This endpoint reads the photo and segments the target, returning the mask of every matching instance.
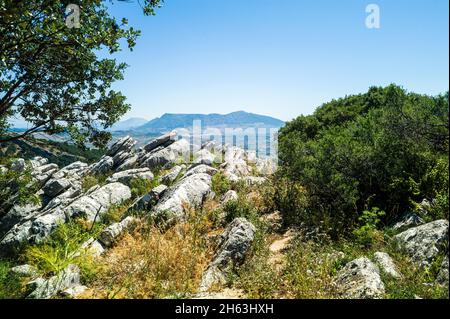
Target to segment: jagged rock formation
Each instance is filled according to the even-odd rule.
[[[91,165],[80,162],[75,162],[60,169],[43,158],[37,157],[28,162],[20,158],[12,163],[11,169],[21,173],[30,167],[33,178],[38,182],[40,189],[36,194],[40,199],[40,203],[11,207],[6,214],[0,216],[0,251],[8,254],[24,242],[37,243],[48,237],[60,223],[64,223],[73,218],[84,218],[92,222],[98,221],[105,212],[113,205],[119,204],[131,198],[130,181],[135,178],[153,180],[155,170],[169,168],[168,173],[160,178],[160,182],[171,186],[161,185],[137,200],[131,205],[130,210],[148,210],[151,215],[176,220],[183,220],[185,209],[189,207],[199,207],[208,198],[214,196],[211,187],[211,176],[222,170],[232,181],[243,180],[249,184],[257,184],[264,181],[263,177],[252,176],[255,167],[270,167],[270,161],[258,159],[254,153],[245,151],[239,148],[220,145],[212,141],[204,143],[194,157],[194,162],[187,168],[190,158],[189,153],[192,147],[186,139],[176,140],[177,132],[171,132],[152,141],[142,149],[134,150],[136,141],[127,136],[116,141],[99,161]],[[84,193],[82,189],[82,178],[90,174],[106,173],[112,174],[103,186],[96,185]],[[211,166],[216,155],[225,159],[219,170]],[[236,198],[231,192],[227,197]]]

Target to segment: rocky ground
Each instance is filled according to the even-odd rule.
[[[19,172],[31,167],[33,179],[39,184],[38,203],[3,208],[7,213],[0,216],[0,253],[20,262],[24,246],[32,247],[46,244],[62,225],[81,219],[93,230],[96,224],[102,225],[98,232],[86,239],[70,253],[68,260],[77,261],[75,257],[87,254],[99,263],[113,264],[122,260],[124,252],[131,249],[126,243],[136,240],[135,231],[150,220],[162,230],[157,236],[169,236],[163,231],[184,224],[192,225],[191,214],[194,209],[197,213],[216,212],[214,226],[209,219],[203,225],[209,224],[200,239],[207,243],[207,249],[198,252],[199,262],[186,268],[199,268],[192,280],[194,287],[184,298],[235,298],[252,297],[252,288],[233,279],[240,267],[256,256],[255,244],[263,241],[265,265],[273,271],[270,276],[281,279],[272,297],[298,297],[302,294],[280,292],[299,278],[304,278],[304,282],[326,280],[321,285],[330,287],[324,297],[349,298],[384,298],[388,295],[385,282],[403,281],[406,276],[390,254],[391,249],[399,251],[418,269],[425,269],[439,262],[438,274],[434,282],[420,282],[416,285],[438,285],[448,289],[448,220],[438,220],[426,223],[414,214],[407,214],[392,227],[396,232],[381,249],[352,259],[352,255],[340,250],[315,255],[318,259],[311,263],[334,265],[333,271],[327,272],[328,280],[316,274],[316,269],[304,269],[294,276],[292,270],[295,251],[306,239],[304,230],[283,227],[282,213],[274,212],[253,219],[239,214],[231,218],[227,213],[228,206],[244,197],[251,205],[258,205],[259,190],[275,169],[270,161],[259,159],[254,154],[236,147],[224,146],[211,142],[204,143],[190,158],[191,145],[186,139],[176,140],[175,134],[171,133],[155,139],[143,147],[135,150],[136,141],[127,136],[114,143],[99,161],[91,165],[81,162],[75,162],[63,168],[48,162],[45,158],[37,157],[28,162],[19,158],[8,167],[0,167],[1,171],[12,170]],[[10,272],[24,278],[26,298],[51,298],[56,297],[85,298],[104,297],[106,289],[99,278],[87,280],[81,266],[71,262],[58,272],[43,273],[39,268],[40,264],[23,263],[13,267]],[[147,248],[133,256],[140,256],[130,267],[137,267],[139,275],[156,253],[150,249],[152,241],[140,241],[148,244]],[[225,177],[224,182],[235,185],[232,190],[225,187],[222,195],[218,190],[216,175]],[[151,182],[151,186],[137,195],[134,186],[136,180]],[[92,176],[102,176],[101,183],[90,185],[86,181]],[[107,217],[120,207],[120,218],[109,222]],[[185,255],[174,253],[174,259],[184,260]],[[186,228],[176,228],[174,234],[185,232]],[[183,241],[176,246],[182,251]],[[260,228],[265,228],[262,240]],[[438,255],[445,257],[437,261]]]

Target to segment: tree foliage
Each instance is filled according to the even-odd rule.
[[[448,205],[448,154],[449,122],[448,93],[434,97],[410,93],[395,85],[384,88],[374,87],[364,94],[350,96],[324,104],[311,115],[298,117],[281,129],[279,137],[279,148],[281,164],[280,175],[303,185],[308,195],[307,206],[302,210],[287,212],[294,215],[300,215],[303,222],[322,220],[328,220],[335,235],[356,227],[361,212],[375,206],[386,212],[383,221],[390,222],[425,198],[431,200],[444,197]]]
[[[45,132],[50,134],[68,132],[75,141],[82,145],[87,142],[91,142],[98,146],[104,145],[110,137],[104,130],[117,121],[129,108],[124,96],[119,92],[111,89],[112,83],[122,79],[126,64],[117,63],[115,59],[98,57],[98,52],[103,51],[113,54],[121,49],[120,42],[125,39],[129,49],[133,49],[140,31],[128,26],[128,22],[124,17],[120,22],[109,14],[105,2],[100,0],[0,0],[0,142],[23,137],[35,132]],[[27,131],[20,134],[6,135],[7,119],[19,115],[33,125]],[[78,4],[80,11],[80,21],[79,28],[69,28],[66,24],[66,20],[73,12],[66,13],[66,8],[71,3]],[[145,15],[154,15],[154,9],[160,5],[163,0],[146,0],[141,4]]]

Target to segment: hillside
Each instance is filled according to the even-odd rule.
[[[137,150],[134,138],[125,137],[115,141],[101,158],[91,164],[77,162],[61,167],[41,157],[9,160],[0,166],[0,298],[296,298],[379,299],[449,298],[448,278],[448,94],[431,97],[407,92],[398,86],[393,85],[383,88],[373,87],[366,93],[334,100],[319,107],[313,114],[296,118],[280,130],[280,164],[233,146],[210,141],[203,143],[192,155],[189,141],[170,134],[161,135]]]
[[[26,159],[30,159],[37,156],[46,158],[51,162],[59,165],[64,166],[76,161],[82,161],[90,163],[99,159],[104,151],[93,149],[89,149],[83,150],[67,142],[60,142],[43,139],[30,138],[23,140],[18,140],[1,144],[0,147],[0,159],[6,159],[12,157],[20,157]]]

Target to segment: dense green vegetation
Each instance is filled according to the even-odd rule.
[[[312,115],[299,117],[288,123],[280,130],[279,141],[280,168],[277,180],[275,205],[286,215],[286,220],[294,224],[303,223],[321,227],[332,235],[347,234],[359,225],[359,218],[363,211],[376,207],[386,213],[379,218],[385,224],[398,218],[404,211],[413,210],[424,199],[435,200],[434,218],[448,218],[448,157],[449,119],[448,94],[433,97],[407,92],[398,86],[392,85],[385,88],[372,87],[367,93],[334,100],[319,107]]]

